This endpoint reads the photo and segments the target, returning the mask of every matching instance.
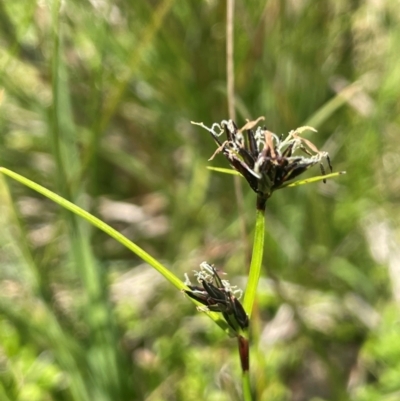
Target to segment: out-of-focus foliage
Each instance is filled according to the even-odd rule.
[[[264,115],[269,129],[280,134],[303,125],[315,126],[319,132],[308,135],[318,147],[330,153],[334,170],[347,170],[347,175],[328,182],[279,191],[268,201],[265,258],[257,310],[253,319],[251,365],[255,399],[264,401],[313,400],[395,401],[400,398],[400,348],[399,309],[400,296],[399,211],[400,73],[398,62],[400,35],[400,10],[398,1],[300,0],[253,2],[235,1],[235,68],[238,123]],[[190,124],[191,120],[208,124],[227,118],[224,2],[159,0],[21,1],[0,1],[0,69],[1,107],[0,164],[37,181],[100,216],[183,277],[205,259],[228,272],[230,281],[243,287],[248,264],[246,252],[254,222],[254,193],[243,185],[244,210],[238,210],[231,177],[205,169],[216,147],[206,132]],[[240,375],[235,343],[154,272],[109,238],[16,183],[0,183],[0,400],[10,401],[240,400]],[[225,159],[218,155],[210,164],[227,167]],[[243,219],[247,227],[247,238],[240,233]]]

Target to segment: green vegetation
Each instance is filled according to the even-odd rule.
[[[66,209],[4,175],[0,175],[0,401],[241,400],[241,372],[236,342],[203,314],[197,312],[192,302],[175,288],[205,260],[226,272],[231,284],[245,289],[256,219],[255,195],[242,180],[243,199],[236,199],[232,177],[206,168],[229,166],[221,153],[208,163],[216,148],[208,132],[190,124],[193,120],[209,125],[228,117],[226,86],[226,3],[214,1],[193,1],[28,1],[0,1],[0,166],[29,178],[104,221],[129,240],[133,252]],[[367,2],[343,1],[345,0],[236,2],[234,24],[235,101],[238,125],[264,115],[268,129],[280,135],[307,124],[319,130],[302,134],[319,148],[329,152],[334,171],[346,170],[348,174],[331,180],[279,190],[267,201],[263,266],[251,322],[250,379],[254,400],[269,401],[396,401],[400,396],[400,275],[398,233],[400,75],[397,56],[400,37],[400,12],[394,0]],[[317,165],[305,174],[308,178],[319,174]],[[171,272],[168,282],[159,272],[166,268]],[[246,301],[246,310],[252,310],[252,301]]]

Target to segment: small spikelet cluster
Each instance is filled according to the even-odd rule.
[[[212,311],[221,313],[228,324],[235,332],[246,329],[249,324],[249,319],[239,300],[243,292],[235,286],[231,286],[228,280],[222,280],[214,267],[206,262],[200,263],[200,270],[193,272],[200,286],[192,285],[187,274],[184,275],[186,279],[185,284],[191,289],[184,291],[187,295],[203,305],[199,309],[203,311]]]

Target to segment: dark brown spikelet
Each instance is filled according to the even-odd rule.
[[[250,186],[258,195],[257,207],[261,209],[265,208],[265,203],[272,193],[300,175],[315,164],[320,164],[322,175],[326,174],[321,160],[326,159],[330,170],[332,169],[328,153],[321,151],[310,141],[300,136],[304,131],[309,130],[316,131],[311,127],[305,126],[292,131],[285,137],[279,137],[265,127],[255,126],[265,118],[261,117],[254,121],[248,121],[240,130],[232,120],[224,120],[219,124],[215,123],[209,128],[202,123],[193,123],[202,127],[210,132],[218,147],[211,159],[218,153],[223,153],[233,169],[237,171],[246,179]],[[220,139],[224,133],[227,140]],[[295,154],[298,150],[301,154]]]

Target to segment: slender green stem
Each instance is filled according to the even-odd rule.
[[[158,271],[171,283],[177,288],[181,290],[186,288],[182,281],[159,262],[142,249],[120,233],[96,217],[60,196],[32,181],[12,171],[2,167],[0,167],[0,172],[10,177],[28,187],[40,193],[66,209],[83,218],[116,240],[129,249]]]
[[[101,230],[130,250],[159,272],[161,274],[173,285],[180,290],[187,290],[189,289],[180,279],[154,258],[141,248],[132,242],[123,235],[96,217],[60,196],[36,183],[4,167],[0,167],[0,172],[8,176],[39,193],[73,213],[83,218],[93,225]],[[225,331],[229,334],[232,335],[231,331],[226,323],[217,312],[204,312],[221,327]],[[195,304],[201,305],[195,301],[192,300]]]
[[[242,381],[243,397],[244,401],[252,401],[252,397],[251,390],[250,382],[249,371],[244,371],[242,374]]]
[[[265,210],[257,209],[255,231],[251,264],[250,267],[248,282],[244,298],[243,305],[246,312],[250,318],[252,311],[254,302],[256,295],[259,278],[260,276],[262,263],[264,246],[265,220]]]
[[[255,231],[254,238],[252,256],[247,287],[245,293],[243,304],[245,310],[250,318],[256,296],[259,279],[260,278],[264,247],[265,229],[265,198],[260,203],[260,199],[257,199],[257,207]],[[246,331],[245,336],[241,337],[239,335],[239,352],[242,364],[242,381],[243,397],[244,401],[252,401],[251,387],[249,373],[249,349],[248,334]]]
[[[252,401],[251,387],[249,373],[250,362],[249,347],[248,330],[238,333],[237,340],[238,338],[238,351],[240,359],[242,371],[242,385],[243,397],[244,401]]]

